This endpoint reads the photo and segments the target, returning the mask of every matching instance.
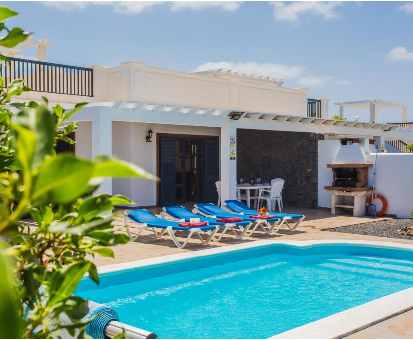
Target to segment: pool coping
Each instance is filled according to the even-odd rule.
[[[409,309],[413,308],[413,288],[409,288],[383,297],[321,319],[270,337],[274,339],[326,339],[341,338],[348,334],[368,327],[373,324],[380,322]],[[347,240],[328,239],[324,240],[288,241],[270,240],[254,241],[247,243],[226,246],[186,253],[169,255],[111,265],[101,266],[97,268],[99,274],[109,273],[148,266],[224,253],[229,252],[277,244],[303,247],[326,244],[360,245],[391,248],[398,249],[413,250],[413,245],[392,242],[372,241]]]

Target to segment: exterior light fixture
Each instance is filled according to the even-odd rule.
[[[231,117],[231,119],[236,121],[240,119],[241,117],[241,113],[233,113]]]
[[[151,138],[152,139],[153,132],[150,128],[147,132],[146,138],[146,142],[152,142]]]
[[[360,118],[359,116],[356,116],[355,119],[356,122],[359,122]]]

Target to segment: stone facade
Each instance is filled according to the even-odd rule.
[[[318,204],[318,141],[324,139],[322,134],[294,132],[278,131],[269,131],[237,129],[237,181],[243,179],[245,183],[253,178],[261,178],[263,182],[269,182],[274,178],[281,178],[285,180],[283,195],[283,200],[284,206],[294,206],[306,208],[317,208]]]

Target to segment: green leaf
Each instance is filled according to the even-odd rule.
[[[33,200],[41,198],[46,199],[51,203],[69,203],[80,197],[88,188],[88,183],[92,176],[94,169],[94,164],[90,161],[75,157],[69,154],[65,155],[62,154],[45,160],[38,170],[38,174],[35,179],[33,195]]]
[[[89,104],[87,102],[83,102],[81,103],[76,104],[74,108],[63,116],[63,120],[67,120],[69,118],[75,113],[87,105]]]
[[[0,249],[0,271],[1,275],[0,286],[0,325],[0,339],[19,339],[22,335],[21,319],[18,315],[18,304],[13,291],[12,290],[12,278],[11,263],[9,263],[7,259],[2,253],[5,246],[3,243]]]
[[[65,233],[75,235],[82,235],[87,232],[91,230],[97,229],[99,228],[110,227],[113,220],[111,216],[104,219],[98,219],[91,222],[76,226],[72,226],[67,222],[53,222],[50,226],[48,230],[54,233]]]
[[[11,17],[18,15],[18,13],[12,10],[7,7],[3,6],[1,6],[0,9],[0,22],[2,22]]]
[[[96,230],[88,233],[88,236],[104,244],[105,245],[109,245],[114,238],[114,236],[109,232],[102,231],[98,230]]]
[[[105,257],[109,257],[114,258],[114,253],[112,249],[108,248],[99,248],[95,249],[92,249],[93,252],[100,255]]]
[[[50,296],[47,305],[51,306],[57,302],[64,300],[70,297],[74,292],[83,276],[87,273],[91,266],[91,262],[87,261],[83,261],[72,265],[64,270],[59,270],[62,274],[58,281],[59,285],[58,285],[54,291],[49,292]]]
[[[17,143],[16,141],[17,158],[20,163],[22,167],[25,171],[30,171],[35,150],[36,142],[37,139],[35,134],[31,131],[27,129],[15,124],[11,124],[11,126],[17,133]]]
[[[57,117],[61,117],[63,115],[64,111],[63,107],[59,104],[58,104],[52,108]]]
[[[41,96],[41,97],[43,101],[47,108],[49,102],[47,97],[43,96]]]
[[[92,177],[133,177],[144,178],[153,180],[157,180],[157,177],[147,172],[143,169],[139,167],[134,164],[121,160],[110,158],[105,157],[101,157],[96,160],[96,164],[94,173]]]
[[[114,243],[117,244],[125,244],[131,241],[128,235],[121,233],[120,234],[116,234],[115,237]]]
[[[26,40],[30,34],[20,28],[14,28],[2,39],[0,39],[0,45],[7,48],[12,48]]]
[[[37,140],[36,139],[35,149],[33,157],[33,167],[35,168],[41,164],[46,156],[52,154],[54,139],[55,124],[50,113],[45,106],[39,106],[34,109],[27,109],[23,110],[16,115],[12,115],[12,123],[19,125],[33,132],[36,136]]]
[[[93,197],[87,199],[80,204],[78,211],[80,216],[84,218],[85,221],[88,221],[100,214],[104,212],[112,210],[113,206],[109,198],[109,195],[102,195]]]
[[[135,203],[128,198],[122,195],[115,195],[111,197],[110,200],[113,205],[122,204],[131,204]]]
[[[72,296],[72,298],[71,296],[66,304],[67,305],[73,305],[74,307],[70,309],[65,309],[65,314],[71,319],[77,320],[81,320],[83,318],[89,313],[88,302],[88,301],[81,298],[80,297]]]
[[[100,281],[98,274],[97,268],[95,264],[93,262],[88,272],[89,273],[89,277],[98,285],[99,285]]]

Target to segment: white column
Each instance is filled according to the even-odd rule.
[[[402,108],[402,122],[407,122],[407,108],[406,106]]]
[[[376,121],[376,109],[375,104],[370,102],[370,121],[371,123],[375,123]]]
[[[99,107],[99,111],[95,114],[92,120],[92,159],[100,155],[112,157],[112,122],[111,107]],[[96,194],[112,194],[112,178],[106,178],[101,185]]]
[[[236,177],[237,171],[236,148],[236,141],[234,147],[231,143],[231,137],[235,137],[235,142],[237,135],[237,128],[230,126],[232,127],[221,127],[221,137],[220,144],[221,150],[220,154],[221,160],[220,164],[221,170],[220,172],[221,176],[221,202],[229,199],[236,199]]]
[[[37,49],[37,61],[46,62],[47,62],[47,47],[43,46],[38,46]]]
[[[329,99],[321,99],[321,118],[328,119],[329,103]]]
[[[340,117],[343,118],[344,118],[344,113],[345,107],[342,105],[340,105]]]

